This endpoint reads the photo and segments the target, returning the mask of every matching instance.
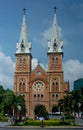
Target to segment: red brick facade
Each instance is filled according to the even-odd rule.
[[[23,96],[25,100],[27,111],[27,116],[34,118],[34,109],[36,105],[41,104],[45,106],[48,112],[52,112],[53,111],[53,107],[56,107],[58,112],[59,110],[58,106],[57,108],[58,102],[58,100],[63,98],[65,94],[66,95],[67,95],[69,90],[68,82],[65,83],[64,80],[64,76],[62,66],[62,53],[49,53],[48,56],[48,68],[47,72],[38,64],[36,68],[32,71],[31,70],[31,62],[32,56],[29,54],[17,54],[16,57],[16,67],[14,81],[14,90],[15,94],[19,94],[23,95]]]

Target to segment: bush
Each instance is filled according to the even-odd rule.
[[[44,126],[51,126],[64,125],[70,125],[70,122],[65,120],[66,121],[56,120],[44,120]],[[22,124],[20,125],[26,125],[37,126],[41,126],[41,121],[39,120],[28,120],[26,121]]]
[[[67,115],[66,114],[65,119],[74,119],[74,116],[70,115]]]
[[[29,120],[25,121],[22,125],[33,125],[31,126],[41,125],[41,124],[40,120]]]
[[[48,126],[52,126],[63,125],[70,125],[70,122],[68,121],[54,120],[49,120],[47,121],[45,120],[44,124]]]
[[[0,121],[5,122],[8,120],[5,116],[1,116],[0,114]]]

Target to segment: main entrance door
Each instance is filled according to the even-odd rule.
[[[52,113],[58,112],[58,107],[57,106],[53,106],[52,111]]]

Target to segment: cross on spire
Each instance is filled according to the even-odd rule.
[[[39,66],[40,62],[38,59],[38,64]]]
[[[23,12],[24,16],[25,15],[26,9],[24,7]]]
[[[56,13],[56,5],[54,8],[54,13]]]

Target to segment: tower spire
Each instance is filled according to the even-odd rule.
[[[57,22],[56,13],[56,7],[54,7],[54,18],[52,28],[52,32],[51,39],[48,43],[48,50],[49,48],[48,53],[53,52],[62,52],[63,43],[60,39],[59,35],[59,31]]]
[[[25,13],[26,9],[24,7],[23,12],[23,18],[21,30],[19,42],[17,44],[17,49],[16,54],[19,53],[30,53],[31,48],[31,44],[28,40],[28,36],[26,22],[26,18]]]

